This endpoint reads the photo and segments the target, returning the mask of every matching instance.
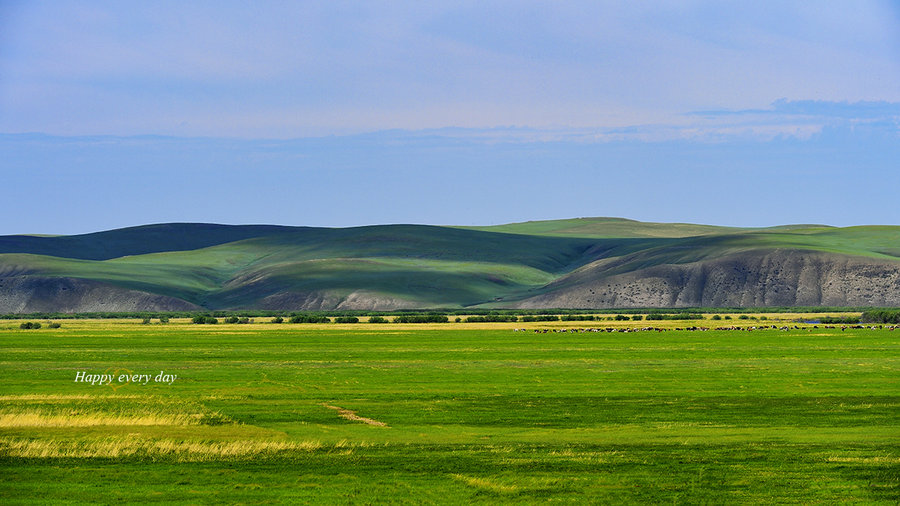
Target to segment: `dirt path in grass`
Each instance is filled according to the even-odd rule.
[[[383,427],[389,427],[386,423],[369,418],[358,416],[354,411],[335,406],[322,403],[322,406],[337,411],[340,416],[345,419],[364,423],[369,425]]]

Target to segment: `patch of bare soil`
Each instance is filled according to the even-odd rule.
[[[329,405],[323,402],[321,406],[337,411],[339,416],[347,420],[361,422],[369,425],[383,427],[389,427],[386,423],[369,418],[359,416],[354,411],[342,408],[338,406]]]

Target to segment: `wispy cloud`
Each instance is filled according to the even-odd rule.
[[[713,117],[758,115],[773,117],[777,116],[788,117],[807,117],[860,120],[871,119],[895,119],[900,118],[900,102],[876,101],[841,102],[818,100],[797,100],[779,99],[771,104],[767,109],[716,110],[690,112],[689,115]]]
[[[691,112],[685,115],[695,121],[698,130],[714,133],[745,132],[762,136],[791,136],[806,138],[829,129],[848,128],[891,136],[900,136],[900,102],[876,101],[840,102],[816,100],[795,100],[779,99],[766,109],[708,110]]]
[[[427,129],[404,132],[405,138],[412,139],[435,136],[489,143],[511,142],[515,143],[554,142],[595,143],[628,141],[639,142],[687,141],[702,143],[712,143],[741,141],[764,142],[779,139],[809,139],[827,129],[845,128],[858,130],[858,135],[864,135],[868,132],[900,137],[900,103],[881,101],[839,102],[778,99],[765,109],[725,109],[696,111],[677,116],[669,123],[638,124],[619,127],[542,128],[526,127],[460,128]]]

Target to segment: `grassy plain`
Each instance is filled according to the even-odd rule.
[[[192,325],[179,321],[166,325],[140,325],[133,320],[64,322],[61,329],[19,330],[12,322],[0,325],[0,500],[5,503],[158,502],[484,503],[581,502],[720,503],[897,503],[900,494],[900,334],[890,330],[805,328],[789,330],[603,333],[575,332],[535,334],[533,328],[570,329],[626,325],[612,322],[408,325]],[[77,373],[177,374],[172,383],[92,385],[74,381]],[[629,326],[657,325],[676,326],[675,322],[628,322]],[[734,320],[704,324],[760,324]]]

